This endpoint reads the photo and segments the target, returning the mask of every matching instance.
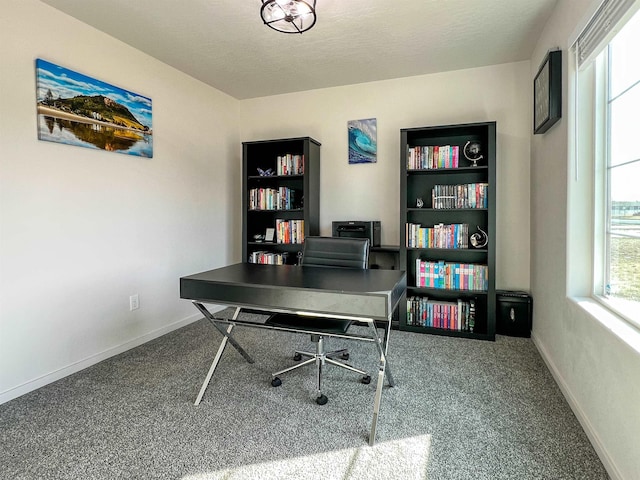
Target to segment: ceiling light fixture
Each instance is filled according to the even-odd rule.
[[[275,30],[285,33],[302,33],[312,28],[316,22],[316,12],[315,10],[316,0],[262,0],[263,4],[260,11],[264,24]]]

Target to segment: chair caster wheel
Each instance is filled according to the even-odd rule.
[[[360,381],[364,384],[370,384],[371,380],[371,376],[367,375],[367,376],[362,377]]]
[[[299,361],[303,358],[302,357],[300,353],[296,353],[293,358],[294,361]]]
[[[282,383],[281,379],[277,378],[279,377],[275,377],[271,380],[271,384],[273,387],[277,387],[281,385]]]
[[[345,360],[349,360],[349,357],[350,359],[349,353],[343,353],[341,356],[342,359]]]
[[[328,401],[328,397],[324,396],[326,395],[322,395],[316,398],[316,403],[319,405],[325,405]]]

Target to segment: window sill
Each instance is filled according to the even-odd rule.
[[[632,325],[624,318],[593,298],[587,297],[571,297],[570,299],[580,308],[588,314],[605,328],[636,352],[640,354],[640,330]]]

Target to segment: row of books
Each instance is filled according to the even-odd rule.
[[[443,145],[445,146],[420,146],[408,147],[407,166],[407,170],[430,169],[453,168],[458,168],[459,164],[459,146]]]
[[[277,175],[300,175],[304,174],[304,156],[295,154],[286,154],[282,156],[277,156],[277,160],[276,171]]]
[[[442,261],[427,261],[417,258],[415,268],[415,286],[420,287],[442,289],[488,291],[488,277],[489,271],[487,265],[478,264],[452,263]]]
[[[266,251],[255,251],[250,254],[248,261],[249,263],[266,264],[281,265],[285,264],[283,255],[279,253],[270,252]]]
[[[432,208],[437,209],[458,209],[481,208],[488,208],[488,193],[489,183],[471,183],[458,185],[447,184],[443,185],[435,185],[432,191]]]
[[[438,328],[449,330],[465,332],[474,332],[475,324],[475,300],[464,301],[459,299],[455,302],[438,301],[430,300],[426,297],[412,296],[407,299],[407,325]]]
[[[304,241],[304,220],[288,220],[276,219],[276,243],[283,244],[302,244]]]
[[[469,228],[468,224],[437,224],[432,227],[424,227],[420,224],[406,223],[406,246],[409,248],[435,248],[458,249],[465,249],[469,248],[468,242],[469,236]]]
[[[294,208],[295,190],[283,186],[278,188],[254,188],[249,190],[249,210],[288,210]]]

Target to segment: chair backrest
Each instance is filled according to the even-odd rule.
[[[304,238],[303,254],[301,265],[306,266],[316,266],[339,267],[359,269],[364,269],[368,268],[369,245],[369,239],[362,238],[328,237],[310,236]]]

